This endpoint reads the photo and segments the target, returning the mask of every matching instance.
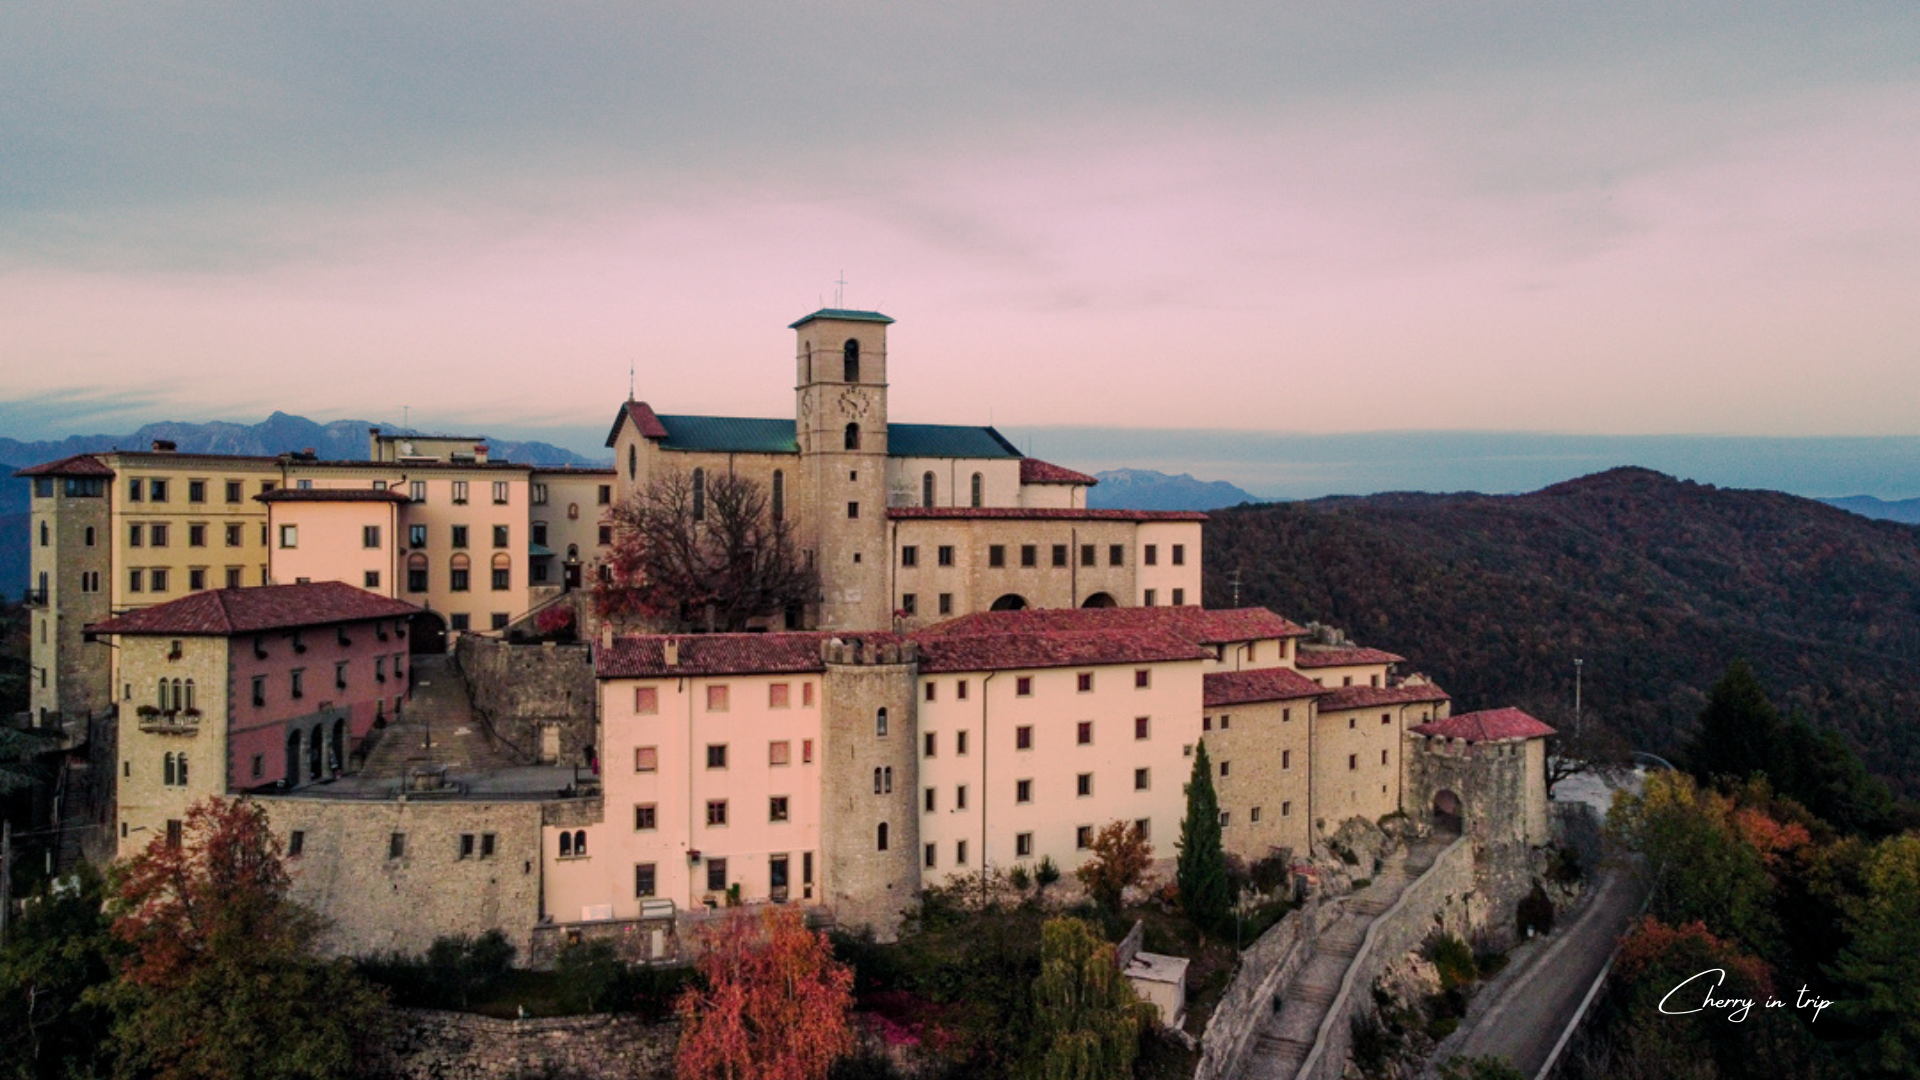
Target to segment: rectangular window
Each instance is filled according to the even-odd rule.
[[[449,591],[465,592],[470,590],[470,569],[463,566],[456,566],[449,571]]]
[[[966,866],[968,862],[968,842],[964,840],[956,841],[956,866]]]
[[[923,791],[923,804],[924,812],[931,813],[935,811],[937,798],[936,793],[936,788],[932,787],[926,787]]]
[[[151,546],[157,548],[169,546],[169,533],[168,526],[163,523],[153,523],[150,528]]]
[[[241,503],[243,496],[242,483],[238,481],[225,481],[225,502],[230,503]]]
[[[409,496],[411,501],[415,503],[425,503],[427,499],[427,483],[423,480],[411,480],[409,484]]]
[[[789,820],[789,811],[788,807],[789,801],[787,796],[769,796],[769,822],[785,822]]]
[[[1147,818],[1136,819],[1134,823],[1134,829],[1136,836],[1143,840],[1151,840],[1151,819]]]
[[[900,566],[909,568],[917,566],[917,546],[911,545],[905,545],[900,548]]]
[[[1093,673],[1089,672],[1077,673],[1077,691],[1083,693],[1093,691]]]
[[[128,482],[128,501],[133,502],[143,501],[144,481],[140,478],[130,478]]]
[[[1282,806],[1282,816],[1286,817],[1290,816],[1291,810],[1291,801],[1283,801]]]
[[[465,632],[469,630],[471,625],[471,616],[467,613],[452,613],[450,617],[450,629],[459,632]],[[465,571],[456,571],[454,577],[456,591],[466,591]]]
[[[924,700],[931,702],[936,700],[936,690],[937,684],[934,680],[929,680],[924,683]]]
[[[1093,741],[1093,721],[1079,721],[1077,725],[1077,733],[1076,737],[1078,745],[1090,745]]]
[[[195,523],[188,526],[188,542],[190,547],[206,547],[206,525],[202,523]]]
[[[363,548],[370,549],[377,549],[382,546],[381,537],[381,527],[377,525],[364,525],[362,531],[362,538]]]
[[[1150,736],[1150,717],[1136,717],[1134,727],[1136,740],[1147,740]]]
[[[917,614],[917,595],[913,593],[907,593],[902,595],[901,600],[901,610],[905,615],[910,617]]]
[[[1033,729],[1031,725],[1021,725],[1016,727],[1016,749],[1023,750],[1028,750],[1032,748],[1033,740]]]
[[[511,567],[496,567],[491,570],[491,586],[494,591],[508,591],[511,587]],[[497,622],[496,629],[503,628],[506,624],[507,615],[503,613]]]
[[[957,755],[964,756],[968,754],[968,737],[969,733],[965,730],[960,730],[955,733],[955,749]]]
[[[644,746],[635,748],[635,772],[657,772],[658,752],[657,747],[651,746]]]
[[[493,481],[492,487],[493,502],[497,505],[506,505],[509,501],[509,483],[505,481]]]
[[[492,547],[497,548],[506,548],[510,546],[510,526],[497,524],[492,527]]]
[[[240,547],[243,543],[242,526],[237,523],[230,523],[225,526],[224,533],[225,547]]]
[[[450,532],[452,548],[463,549],[468,547],[469,529],[468,525],[452,525]]]
[[[1350,771],[1357,769],[1357,755],[1350,754],[1348,763]]]
[[[1291,766],[1291,750],[1283,750],[1282,755],[1282,766],[1283,770],[1290,770]]]
[[[1219,764],[1219,773],[1220,777],[1224,778],[1230,775],[1230,761],[1223,760]]]
[[[813,739],[806,739],[802,741],[802,764],[811,764],[813,760]]]
[[[968,790],[966,785],[957,785],[955,796],[955,810],[965,810],[967,807],[967,798]]]
[[[1118,544],[1109,545],[1109,566],[1119,567],[1124,564],[1124,545]]]
[[[1085,567],[1094,567],[1096,563],[1096,545],[1083,543],[1080,547],[1080,566]]]
[[[937,561],[939,566],[950,567],[954,565],[954,547],[950,545],[942,545],[937,548]]]
[[[723,826],[727,824],[727,800],[709,800],[706,804],[706,825],[711,826]]]
[[[1172,564],[1177,566],[1184,565],[1185,559],[1185,548],[1184,544],[1173,544],[1171,547],[1171,560]]]
[[[1061,568],[1068,566],[1069,548],[1067,544],[1054,544],[1051,552],[1052,558],[1052,567]]]
[[[398,859],[405,857],[406,841],[406,833],[395,832],[390,834],[389,847],[389,860]]]
[[[304,669],[294,669],[290,674],[290,684],[291,696],[296,699],[304,698]]]
[[[811,708],[814,703],[814,685],[809,681],[802,683],[802,707]]]
[[[138,593],[144,591],[144,571],[140,569],[133,569],[129,571],[129,592]]]
[[[956,680],[955,689],[955,695],[957,700],[967,700],[969,696],[969,686],[968,681],[964,679]]]
[[[850,500],[847,504],[847,518],[851,520],[859,518],[859,502]]]
[[[188,502],[193,503],[206,503],[206,480],[193,479],[188,481]]]
[[[279,547],[283,549],[292,549],[297,547],[298,534],[296,525],[288,524],[282,524],[279,531]]]
[[[1136,768],[1134,772],[1134,789],[1141,791],[1150,790],[1150,768]]]
[[[611,546],[613,542],[613,527],[608,525],[600,525],[597,530],[597,545],[604,547]],[[541,538],[536,538],[536,542],[544,544],[545,540]]]
[[[266,686],[267,680],[264,675],[257,675],[252,678],[252,704],[256,707],[263,707],[266,703]]]
[[[239,567],[228,567],[225,571],[225,587],[231,589],[242,587],[242,581],[243,569]]]
[[[768,688],[768,702],[770,708],[784,709],[790,707],[790,683],[771,683]]]
[[[1024,697],[1032,695],[1032,676],[1016,676],[1016,696]]]
[[[302,854],[304,847],[304,830],[292,830],[289,835],[286,851],[288,857],[298,857]]]
[[[1032,779],[1021,779],[1016,781],[1016,803],[1024,804],[1032,802]]]
[[[149,481],[149,493],[150,501],[157,502],[168,502],[168,481],[161,478],[154,478]]]
[[[711,769],[725,769],[727,765],[727,744],[708,744],[706,748],[706,768]]]
[[[344,661],[335,663],[335,689],[346,689],[347,685],[347,676],[348,664]]]
[[[1026,568],[1037,567],[1037,545],[1026,544],[1021,546],[1021,567]]]
[[[531,482],[530,487],[530,504],[535,505],[546,505],[549,499],[548,486],[545,482]]]
[[[168,570],[164,568],[153,568],[150,572],[150,581],[151,591],[158,593],[166,592],[168,588]]]
[[[952,593],[942,593],[938,594],[938,614],[942,616],[952,615],[953,605]]]
[[[1028,832],[1016,833],[1016,856],[1025,858],[1032,856],[1032,833]]]
[[[638,715],[656,715],[658,711],[658,688],[651,686],[642,686],[635,689],[634,712]]]
[[[457,858],[463,860],[473,858],[476,848],[476,835],[469,833],[460,834]]]
[[[1076,850],[1089,850],[1092,846],[1094,828],[1088,824],[1076,827]]]
[[[1155,589],[1146,589],[1144,592],[1143,606],[1148,607],[1154,607],[1157,603],[1157,593]]]
[[[410,548],[420,549],[426,547],[428,542],[428,527],[423,524],[414,524],[409,526],[408,544]]]
[[[604,485],[598,485],[597,501],[598,505],[610,505],[612,500],[612,485]]]
[[[706,686],[706,712],[729,712],[729,687],[726,683]]]
[[[457,505],[467,503],[469,492],[469,482],[464,480],[452,481],[452,502]]]
[[[727,864],[724,858],[707,860],[707,890],[715,892],[725,892],[727,888]]]
[[[791,743],[786,740],[769,741],[769,765],[774,766],[785,766],[790,763],[791,753]]]
[[[129,538],[128,542],[130,547],[143,547],[145,539],[145,526],[140,523],[130,523],[129,528]]]
[[[1222,713],[1219,718],[1219,728],[1224,731],[1230,729],[1230,722],[1231,718],[1230,714]]]
[[[635,898],[649,898],[655,895],[657,879],[656,874],[656,863],[645,863],[635,865]]]
[[[1006,564],[1006,551],[1004,545],[995,544],[989,546],[989,566],[993,568],[1003,568]]]
[[[1153,544],[1146,544],[1143,549],[1143,564],[1149,566],[1157,565],[1157,545]]]
[[[1085,797],[1092,795],[1093,781],[1093,773],[1079,773],[1076,778],[1076,792],[1078,796]]]
[[[1389,764],[1389,751],[1386,749],[1381,749],[1381,763],[1383,766]]]
[[[1171,590],[1171,604],[1176,607],[1180,606],[1184,606],[1184,589],[1176,587]]]
[[[935,869],[937,861],[937,845],[932,843],[924,844],[923,861],[925,869]]]
[[[206,570],[201,568],[191,568],[189,572],[189,590],[198,591],[206,588]]]
[[[937,732],[924,732],[923,737],[923,757],[932,758],[936,756],[937,744]]]

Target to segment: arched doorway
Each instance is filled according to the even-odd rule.
[[[330,754],[330,768],[337,774],[345,771],[346,758],[345,754],[347,725],[344,719],[336,718],[331,731]]]
[[[1005,594],[992,603],[990,610],[997,611],[1016,611],[1026,609],[1028,605],[1024,598],[1016,594]]]
[[[1108,592],[1097,592],[1086,598],[1082,605],[1083,608],[1100,609],[1117,607],[1117,601]]]
[[[1458,833],[1462,830],[1463,824],[1461,801],[1457,794],[1448,789],[1443,789],[1435,794],[1432,807],[1434,828]]]
[[[285,771],[283,781],[284,785],[290,788],[299,784],[301,777],[301,731],[296,727],[288,732],[286,747]]]
[[[409,618],[409,652],[416,655],[427,654],[443,654],[446,650],[446,621],[438,614],[431,611],[420,611]]]

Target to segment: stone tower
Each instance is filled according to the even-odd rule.
[[[21,472],[31,483],[30,544],[28,605],[32,612],[30,707],[37,724],[61,723],[73,743],[86,739],[88,717],[112,705],[107,645],[86,643],[84,627],[112,615],[109,600],[112,581],[110,522],[112,470],[92,457],[80,456]]]
[[[803,547],[811,551],[826,587],[814,625],[827,630],[877,630],[889,628],[892,609],[886,578],[888,551],[886,535],[888,429],[886,328],[894,320],[875,312],[822,309],[791,325],[797,333],[796,434],[810,504],[804,517]]]
[[[871,639],[830,639],[821,644],[826,668],[823,691],[820,843],[823,854],[823,898],[843,926],[871,925],[881,940],[893,940],[902,910],[918,900],[920,886],[916,695],[917,657],[913,643],[878,635]]]

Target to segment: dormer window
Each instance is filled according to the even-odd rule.
[[[859,342],[854,339],[848,339],[843,346],[843,355],[844,381],[848,383],[859,383],[860,377]]]

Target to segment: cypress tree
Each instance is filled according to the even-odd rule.
[[[1232,901],[1232,891],[1223,851],[1218,800],[1212,781],[1210,760],[1203,741],[1196,748],[1193,771],[1187,786],[1187,807],[1178,844],[1177,884],[1180,902],[1189,919],[1204,931],[1213,930],[1224,922]]]

